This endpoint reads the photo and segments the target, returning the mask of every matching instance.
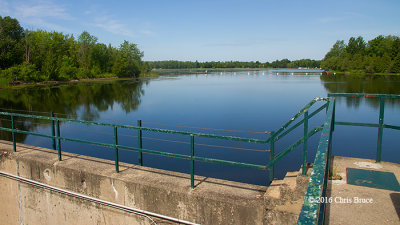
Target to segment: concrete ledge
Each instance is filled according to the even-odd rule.
[[[43,148],[18,144],[16,153],[12,153],[12,143],[5,141],[0,141],[0,170],[51,185],[116,203],[202,224],[263,224],[265,212],[264,205],[264,195],[267,187],[196,176],[195,189],[190,189],[190,175],[123,163],[120,164],[120,173],[116,173],[113,161],[106,160],[68,153],[63,153],[63,161],[59,161],[55,151]],[[10,204],[0,206],[1,218],[9,224],[19,224],[23,223],[36,224],[52,224],[56,223],[67,224],[145,224],[150,223],[147,219],[104,207],[100,207],[90,203],[42,190],[4,178],[0,178],[0,187],[5,191],[0,192],[0,201],[6,201]]]

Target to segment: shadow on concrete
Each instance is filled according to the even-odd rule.
[[[391,199],[394,207],[397,213],[397,215],[399,218],[400,221],[400,193],[391,193],[390,196]]]

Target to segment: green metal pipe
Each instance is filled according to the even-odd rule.
[[[304,114],[304,128],[303,145],[303,151],[302,155],[303,161],[302,174],[303,176],[306,175],[307,156],[307,148],[308,130],[308,109]]]
[[[13,152],[16,152],[16,145],[15,130],[15,124],[14,117],[15,116],[11,115],[11,128],[12,132],[13,148]]]
[[[56,139],[54,138],[55,134],[55,125],[54,120],[53,118],[51,121],[51,131],[52,137],[53,135],[52,142],[53,150],[56,150]],[[54,117],[54,113],[52,110],[51,112],[51,116],[52,118]]]
[[[380,105],[379,122],[378,134],[377,147],[377,151],[376,162],[378,162],[378,164],[381,160],[382,144],[383,129],[384,119],[384,114],[385,98],[381,97],[380,100]]]
[[[275,136],[279,135],[282,131],[286,129],[290,124],[300,116],[314,104],[318,101],[326,101],[329,99],[327,98],[317,97],[319,98],[315,98],[311,101],[295,115],[286,123],[279,129],[275,132]],[[324,108],[320,109],[321,110]]]
[[[282,158],[287,154],[292,151],[292,150],[298,146],[303,142],[303,138],[300,138],[294,143],[280,153],[276,156],[275,156],[273,160],[268,163],[267,168],[270,168],[275,164]],[[308,137],[310,137],[312,136],[319,131],[323,130],[322,129],[322,127],[315,127],[309,132],[308,133]]]
[[[389,125],[387,124],[383,124],[383,127],[386,128],[398,130],[400,130],[400,126]]]
[[[141,149],[142,149],[142,130],[140,129],[142,126],[142,121],[140,120],[137,121],[137,126],[139,127],[138,132],[138,148]],[[139,150],[138,155],[138,162],[140,166],[143,166],[143,154],[141,150]]]
[[[191,187],[193,190],[194,186],[194,156],[195,158],[194,151],[194,136],[192,135],[191,134],[190,139],[191,156],[190,167],[191,184]]]
[[[316,155],[314,162],[313,171],[309,180],[306,193],[304,199],[304,203],[301,210],[297,223],[297,225],[308,224],[322,224],[323,221],[319,221],[320,217],[319,212],[323,213],[323,207],[321,211],[321,205],[325,205],[321,201],[317,201],[323,197],[323,191],[325,183],[325,179],[328,165],[330,145],[332,133],[332,128],[333,122],[332,120],[334,101],[330,101],[328,108],[327,115],[323,126],[319,143]]]
[[[60,129],[59,120],[56,120],[56,126],[57,130],[56,128],[57,134],[56,132],[57,139],[57,143],[58,145],[57,144],[58,156],[58,160],[60,161],[62,160],[61,149],[61,144],[60,133]]]
[[[139,130],[166,133],[185,135],[190,136],[191,134],[195,136],[209,138],[221,139],[225,140],[238,141],[252,143],[266,144],[269,142],[266,140],[255,139],[247,138],[243,138],[231,136],[220,136],[211,134],[197,133],[178,131],[164,129],[150,128],[134,126],[103,123],[97,122],[80,120],[76,120],[64,118],[55,118],[61,122],[69,122],[85,124],[90,125],[94,125],[114,127],[116,126],[119,128],[134,129]],[[0,112],[0,115],[12,115],[20,117],[31,118],[41,119],[46,120],[50,120],[53,118],[51,117],[32,115],[14,113],[4,112]]]
[[[118,134],[117,127],[114,127],[114,142],[115,158],[115,169],[118,174],[119,172],[119,161],[118,144]]]
[[[240,166],[245,167],[258,169],[265,170],[267,169],[265,165],[261,165],[245,163],[217,159],[201,157],[194,156],[193,158],[195,161],[199,161],[215,163],[219,163],[223,164]],[[120,145],[116,145],[120,149],[136,151],[138,152],[140,150],[145,153],[170,157],[172,157],[190,160],[192,156],[186,155],[159,151],[146,149],[141,149],[133,147]],[[115,146],[114,144],[108,144],[89,141],[82,140],[63,137],[60,137],[60,141],[61,140],[76,142],[80,143],[96,145],[101,146],[112,148],[116,147]],[[47,136],[50,137],[52,136]]]
[[[367,123],[351,122],[336,121],[334,124],[337,125],[345,125],[356,126],[371,127],[379,127],[379,124]]]
[[[304,119],[303,119],[297,123],[290,128],[288,129],[277,137],[276,140],[279,140],[286,135],[296,128],[300,126],[300,125],[304,123]],[[308,116],[308,118],[312,118],[315,115],[321,111],[325,108],[326,108],[328,104],[327,103],[323,105],[316,110]]]
[[[273,161],[275,158],[275,138],[272,138],[270,142],[270,161]],[[269,169],[269,180],[270,178],[269,182],[271,183],[274,179],[274,165],[272,165]],[[274,136],[274,132],[271,132],[271,136]]]

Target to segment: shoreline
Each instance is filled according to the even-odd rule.
[[[72,80],[60,81],[51,81],[31,82],[21,82],[10,84],[9,85],[4,87],[0,87],[0,90],[11,88],[12,89],[16,88],[35,87],[53,85],[57,85],[75,83],[83,82],[81,83],[88,82],[92,82],[99,81],[99,82],[103,81],[124,80],[128,80],[139,79],[143,78],[156,77],[160,75],[149,74],[145,74],[145,75],[137,77],[126,77],[120,78],[116,76],[112,77],[108,77],[90,78],[86,78],[77,80],[77,79]]]
[[[400,73],[368,73],[364,71],[336,71],[332,70],[327,72],[329,72],[329,74],[334,73],[336,73],[336,75],[355,76],[400,76]]]

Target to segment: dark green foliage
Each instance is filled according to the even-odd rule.
[[[23,59],[23,50],[21,41],[24,35],[24,31],[17,20],[11,18],[7,16],[3,18],[0,15],[0,69],[4,69],[21,63]]]
[[[13,66],[2,71],[1,76],[3,78],[9,81],[10,82],[14,82],[23,81],[21,82],[30,81],[38,81],[42,80],[41,74],[40,72],[36,70],[36,68],[34,64],[29,64],[25,62],[21,64]]]
[[[116,57],[116,60],[112,69],[112,72],[118,76],[119,77],[138,77],[141,71],[140,68],[141,59],[143,56],[143,52],[142,52],[137,48],[136,44],[132,44],[127,41],[124,41],[124,42],[120,47]]]
[[[358,38],[351,37],[347,45],[342,41],[337,41],[325,56],[321,63],[321,67],[325,69],[331,69],[339,71],[349,71],[357,73],[363,72],[370,73],[399,73],[399,66],[398,57],[400,50],[400,38],[396,36],[384,36],[380,35],[366,43],[360,35]]]
[[[50,32],[42,30],[33,31],[25,30],[20,26],[17,20],[9,17],[0,18],[0,82],[3,87],[5,83],[32,82],[58,80],[65,80],[89,78],[117,76],[124,77],[137,77],[144,72],[149,72],[151,68],[148,63],[142,63],[143,52],[138,49],[136,45],[125,41],[118,49],[101,43],[97,43],[97,38],[86,31],[82,32],[77,41],[72,35],[65,34],[58,32]]]
[[[320,67],[320,62],[322,62],[318,60],[304,59],[299,60],[291,61],[287,59],[283,59],[281,60],[277,60],[272,62],[268,62],[262,63],[258,61],[254,62],[255,61],[248,62],[230,61],[222,62],[218,61],[218,62],[213,61],[209,62],[203,62],[177,61],[173,60],[163,61],[158,61],[148,62],[152,68],[173,69],[199,68],[291,68],[306,67],[311,68]]]

